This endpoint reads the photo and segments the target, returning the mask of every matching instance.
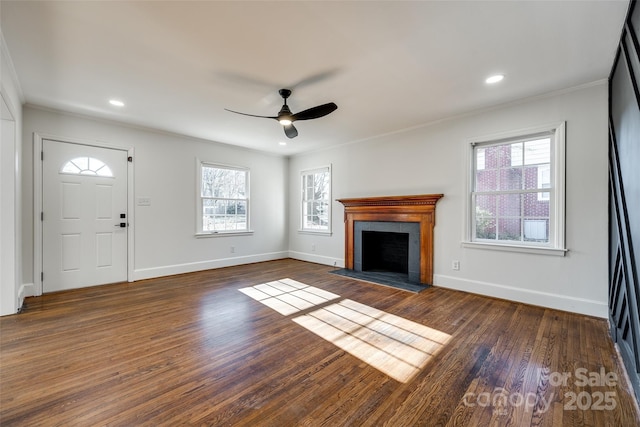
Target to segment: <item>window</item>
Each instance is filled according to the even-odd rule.
[[[198,215],[199,221],[198,228],[200,233],[241,232],[249,231],[248,213],[249,209],[249,173],[247,169],[218,165],[200,162],[200,183]]]
[[[113,177],[113,174],[111,170],[105,163],[98,159],[91,157],[80,157],[67,161],[60,170],[60,173],[67,174],[74,174],[94,176],[105,177]]]
[[[331,232],[331,168],[329,166],[310,170],[302,171],[301,176],[302,201],[301,212],[301,229],[304,231],[321,232]]]
[[[474,244],[491,244],[525,248],[558,249],[564,252],[564,124],[551,129],[536,130],[529,133],[471,143],[472,163],[468,241]]]

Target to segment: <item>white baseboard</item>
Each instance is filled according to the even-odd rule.
[[[19,302],[22,302],[24,298],[32,296],[36,296],[40,294],[34,283],[23,283],[20,287],[18,293]]]
[[[227,258],[181,264],[139,269],[135,269],[133,273],[133,281],[173,275],[226,267],[287,258],[289,252],[283,251],[277,252]]]
[[[598,301],[526,289],[517,288],[509,286],[465,279],[443,275],[434,275],[434,286],[457,290],[477,294],[508,300],[549,308],[582,314],[602,318],[608,318],[608,307],[607,303]]]
[[[17,308],[19,312],[22,308],[24,303],[25,295],[25,284],[22,284],[19,288],[17,298]]]
[[[40,295],[34,283],[23,283],[19,288],[17,298],[18,308],[19,310],[23,307],[25,298],[27,297]]]
[[[288,251],[288,257],[294,259],[326,265],[344,268],[344,258],[339,258],[329,257],[320,255],[301,252],[293,251]]]

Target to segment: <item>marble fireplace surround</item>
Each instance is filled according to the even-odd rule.
[[[345,239],[345,268],[354,270],[354,244],[357,237],[355,223],[360,222],[396,222],[419,223],[420,245],[420,258],[419,281],[423,284],[431,285],[433,281],[433,231],[435,224],[435,209],[436,203],[444,194],[425,194],[423,195],[393,196],[358,198],[345,198],[336,200],[344,205]]]

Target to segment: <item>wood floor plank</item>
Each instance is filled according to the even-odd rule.
[[[0,318],[0,422],[1,426],[174,425],[289,426],[519,426],[640,425],[637,405],[604,320],[434,287],[417,294],[330,274],[331,267],[288,259],[62,292],[27,299],[24,313]],[[312,293],[281,297],[277,304],[296,304],[296,298],[309,298],[302,308],[290,308],[285,316],[240,290],[275,281],[294,282],[337,295],[326,301]],[[617,375],[613,385],[579,384],[577,370],[588,374],[604,372]],[[389,362],[391,354],[414,368],[403,370],[414,374],[401,378]],[[615,407],[593,406],[593,401],[607,391]],[[518,400],[518,396],[533,396],[533,407]],[[562,374],[571,375],[564,385],[557,381]],[[572,409],[572,395],[583,398]],[[359,354],[356,348],[369,349]]]

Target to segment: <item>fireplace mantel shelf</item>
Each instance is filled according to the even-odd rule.
[[[426,194],[424,195],[394,196],[338,199],[345,207],[345,268],[354,269],[354,222],[359,221],[415,222],[420,224],[420,282],[424,284],[433,284],[433,229],[435,225],[435,204],[444,194]]]
[[[337,201],[341,203],[346,207],[369,206],[399,206],[416,205],[435,205],[438,200],[444,195],[442,194],[427,194],[425,195],[393,196],[358,198],[350,198],[338,199]]]

